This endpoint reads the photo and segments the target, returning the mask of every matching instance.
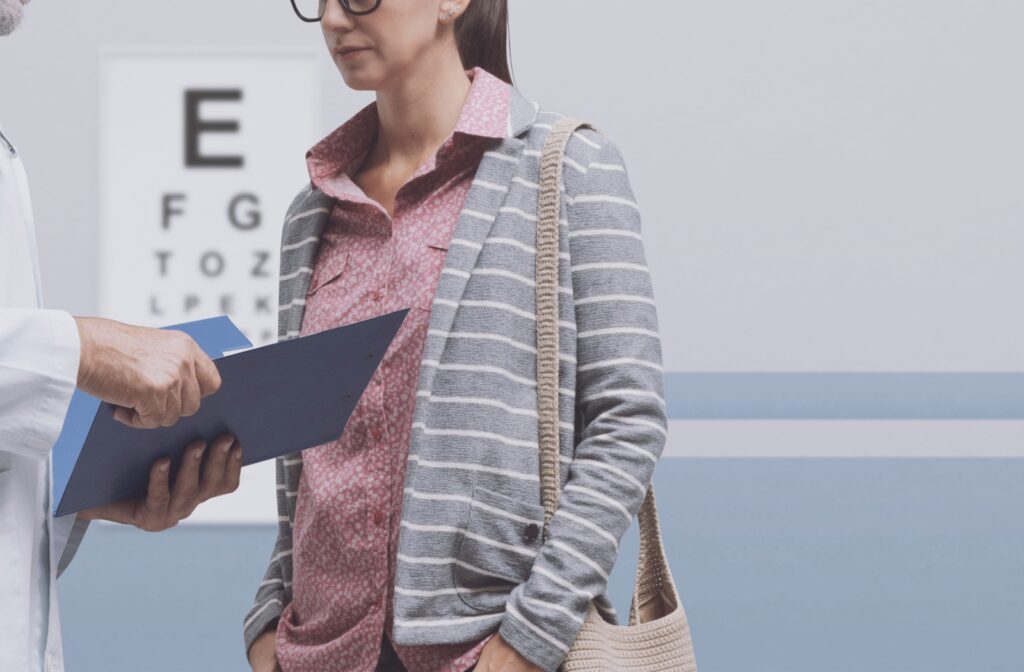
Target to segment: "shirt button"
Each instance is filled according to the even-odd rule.
[[[378,291],[374,291],[371,296],[371,297],[373,301],[378,302],[382,299],[382,294]]]
[[[380,526],[384,520],[384,513],[380,510],[375,510],[373,513],[372,518],[374,525]]]
[[[371,431],[371,436],[374,441],[380,441],[383,436],[383,432],[378,428],[376,428]]]
[[[524,528],[522,538],[525,543],[532,544],[538,538],[539,532],[539,527],[537,524],[531,523]]]

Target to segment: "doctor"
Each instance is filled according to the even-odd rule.
[[[72,557],[90,519],[106,519],[156,532],[174,526],[204,500],[237,489],[242,451],[231,436],[218,437],[209,447],[198,442],[187,447],[186,458],[170,488],[168,459],[153,464],[147,496],[137,501],[123,502],[56,519],[52,519],[50,454],[76,386],[118,407],[115,418],[138,429],[168,426],[198,410],[202,398],[217,391],[221,382],[215,366],[189,337],[181,333],[135,327],[99,319],[75,318],[64,312],[43,309],[33,222],[26,176],[15,145],[0,126],[0,672],[59,672],[63,671],[56,579]],[[9,34],[19,23],[26,0],[0,0],[0,35]]]

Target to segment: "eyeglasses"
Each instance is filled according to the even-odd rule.
[[[293,8],[300,19],[308,23],[318,22],[323,18],[328,0],[290,0]],[[338,0],[343,8],[348,14],[358,16],[370,14],[379,8],[382,0]]]

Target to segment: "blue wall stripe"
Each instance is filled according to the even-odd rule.
[[[665,393],[669,418],[674,419],[874,419],[882,420],[975,419],[1005,420],[1024,419],[1024,373],[957,372],[953,373],[851,372],[770,373],[728,372],[666,373]]]
[[[691,621],[701,672],[1004,672],[1024,670],[1024,647],[1020,647],[1020,627],[1024,620],[1024,460],[980,459],[667,459],[660,464],[655,477],[669,556]],[[270,554],[276,528],[269,526],[185,526],[157,535],[116,527],[94,527],[61,583],[68,672],[246,672],[239,626]],[[626,614],[637,550],[635,528],[626,536],[609,590],[621,614]]]

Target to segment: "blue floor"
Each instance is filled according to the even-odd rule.
[[[669,459],[660,464],[656,481],[669,552],[691,620],[701,672],[1019,672],[1024,669],[1024,647],[1019,646],[1024,622],[1024,460],[753,460]],[[227,672],[245,670],[239,624],[262,573],[274,536],[272,527],[183,527],[157,536],[114,527],[93,529],[61,584],[68,672]],[[631,533],[613,577],[612,594],[621,612],[626,613],[637,546]]]

